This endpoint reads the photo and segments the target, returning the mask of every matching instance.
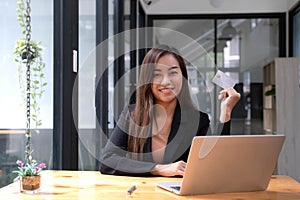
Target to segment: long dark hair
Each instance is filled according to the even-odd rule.
[[[180,103],[180,108],[194,108],[191,98],[188,85],[188,75],[185,62],[183,58],[180,55],[177,49],[170,47],[166,45],[163,45],[156,48],[152,48],[146,55],[143,60],[140,72],[139,80],[139,84],[137,89],[137,93],[135,109],[131,114],[131,119],[129,125],[128,150],[131,154],[131,158],[138,159],[138,153],[143,153],[144,146],[146,141],[150,134],[151,127],[151,123],[150,123],[153,118],[153,113],[150,112],[153,104],[155,104],[155,100],[151,90],[151,86],[153,79],[154,67],[160,58],[166,55],[171,55],[178,60],[183,77],[181,90],[177,97],[177,103]]]

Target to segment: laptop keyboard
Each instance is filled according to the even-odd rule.
[[[180,191],[180,186],[170,186],[171,188],[176,190],[179,191]]]

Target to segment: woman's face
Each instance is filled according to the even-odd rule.
[[[166,103],[170,103],[174,101],[176,101],[176,97],[179,93],[181,89],[182,85],[182,73],[180,67],[180,66],[177,60],[173,55],[169,54],[167,54],[160,58],[156,64],[154,70],[153,78],[153,82],[151,85],[151,90],[155,98],[156,103],[162,104]]]

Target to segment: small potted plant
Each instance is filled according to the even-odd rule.
[[[37,161],[32,158],[32,149],[31,140],[32,134],[31,123],[35,128],[36,132],[39,133],[36,128],[42,124],[39,118],[40,108],[38,103],[42,95],[45,91],[44,87],[48,84],[45,81],[45,76],[43,72],[45,65],[42,58],[42,52],[41,42],[36,42],[31,39],[31,30],[30,1],[26,1],[26,8],[23,0],[17,0],[17,12],[18,16],[17,18],[20,23],[20,27],[23,28],[22,33],[24,37],[16,41],[16,45],[14,50],[15,60],[18,64],[18,73],[19,83],[24,104],[26,108],[26,131],[25,136],[26,136],[25,159],[24,163],[19,160],[16,162],[18,166],[18,170],[12,172],[17,173],[20,180],[20,188],[22,193],[35,193],[39,191],[41,179],[40,174],[42,170],[47,167],[45,163],[37,163]]]
[[[21,161],[19,160],[16,162],[18,166],[18,170],[14,171],[13,172],[13,173],[17,173],[20,178],[20,191],[23,193],[29,193],[31,194],[39,192],[41,180],[40,174],[43,169],[46,168],[46,164],[45,163],[41,163],[39,164],[34,160],[31,161],[31,163],[27,163],[25,164]]]

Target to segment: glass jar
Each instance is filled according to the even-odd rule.
[[[21,193],[32,194],[38,193],[40,189],[41,183],[41,176],[39,175],[35,176],[25,176],[20,178],[20,189]]]

